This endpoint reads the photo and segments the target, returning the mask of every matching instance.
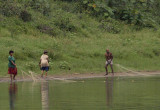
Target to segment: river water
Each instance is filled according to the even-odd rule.
[[[26,82],[0,83],[0,110],[160,110],[160,77],[159,76],[155,77],[114,77],[104,78],[84,79],[64,81],[60,81],[56,80],[52,81],[34,82]]]

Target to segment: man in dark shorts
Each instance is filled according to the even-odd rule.
[[[42,74],[41,72],[41,77],[43,77],[44,71],[46,71],[45,75],[47,78],[47,73],[49,70],[49,61],[48,52],[46,51],[43,52],[45,53],[41,56],[39,64],[41,68]]]
[[[108,75],[108,65],[110,65],[112,71],[112,75],[114,75],[113,66],[113,56],[111,52],[110,53],[109,49],[106,49],[106,51],[105,55],[106,61],[105,65],[106,73],[105,75]]]

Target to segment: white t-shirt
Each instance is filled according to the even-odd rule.
[[[41,61],[41,67],[45,67],[49,66],[48,59],[49,59],[48,55],[44,54],[43,54],[40,59]]]

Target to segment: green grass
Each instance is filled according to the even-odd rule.
[[[8,52],[12,48],[15,52],[15,56],[18,69],[20,75],[21,70],[28,71],[30,70],[35,72],[40,73],[38,65],[39,60],[41,55],[45,49],[49,51],[49,55],[51,59],[51,67],[50,74],[71,73],[84,73],[93,72],[95,73],[104,72],[104,67],[105,61],[104,54],[106,48],[109,48],[113,54],[114,58],[114,64],[120,64],[126,67],[131,68],[134,70],[140,70],[144,71],[159,70],[160,64],[160,51],[159,49],[160,45],[159,41],[160,41],[159,31],[153,32],[150,30],[143,30],[143,31],[121,34],[112,34],[106,33],[101,36],[102,37],[93,35],[87,38],[85,37],[80,37],[76,36],[76,38],[53,38],[47,35],[41,34],[35,36],[23,34],[12,36],[10,32],[5,29],[1,29],[0,52],[1,50],[0,57],[1,55],[0,62],[1,69],[0,74],[3,75],[7,74]],[[116,71],[121,71],[115,65],[114,67]]]
[[[51,6],[51,11],[49,16],[45,16],[41,13],[30,8],[25,9],[32,15],[32,20],[28,22],[24,22],[17,16],[6,17],[0,14],[0,66],[1,68],[0,75],[3,76],[7,74],[8,54],[9,50],[14,50],[15,52],[14,56],[15,56],[19,74],[21,74],[21,70],[26,71],[33,71],[40,74],[39,66],[38,65],[40,57],[44,50],[48,50],[50,59],[51,60],[50,65],[51,69],[49,73],[51,74],[72,73],[87,73],[91,72],[96,73],[105,72],[104,68],[105,60],[104,56],[106,48],[109,48],[113,54],[114,58],[114,64],[119,64],[137,71],[141,70],[146,71],[159,70],[160,64],[160,30],[148,29],[137,30],[137,26],[128,25],[123,22],[119,21],[109,18],[105,21],[101,22],[95,18],[90,16],[85,13],[75,13],[76,7],[70,7],[75,4],[73,3],[55,1]],[[41,26],[42,30],[44,25],[53,30],[52,31],[42,32],[36,27]],[[115,65],[114,66],[116,72],[121,70]],[[119,32],[116,34],[112,33]]]

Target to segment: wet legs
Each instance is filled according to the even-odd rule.
[[[42,69],[41,77],[43,77],[44,71]],[[45,76],[47,77],[47,72],[46,70]]]
[[[106,74],[104,75],[108,75],[108,65],[107,63],[105,67],[106,71]],[[112,75],[114,75],[113,65],[111,63],[110,66],[112,71]]]

